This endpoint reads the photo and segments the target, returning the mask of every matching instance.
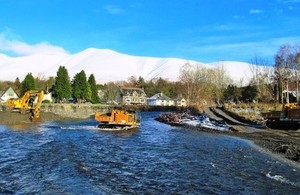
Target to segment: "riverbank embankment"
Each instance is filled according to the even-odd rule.
[[[42,104],[40,111],[40,115],[43,122],[48,121],[56,121],[77,120],[81,120],[89,118],[94,116],[95,112],[105,113],[110,112],[114,107],[110,105],[94,104]],[[14,125],[24,123],[31,123],[30,119],[31,113],[20,114],[19,112],[6,111],[3,105],[0,110],[0,124],[9,125]]]
[[[179,111],[183,108],[179,108],[174,106],[163,107],[165,106],[149,106],[145,105],[133,106],[126,106],[103,104],[92,104],[86,103],[82,104],[62,103],[42,103],[40,110],[40,115],[43,121],[56,121],[79,120],[83,120],[89,118],[94,117],[95,112],[102,113],[102,114],[106,113],[110,113],[113,109],[117,108],[121,109],[143,111],[160,111],[164,112],[171,111]],[[31,115],[30,113],[25,114],[21,114],[18,112],[3,111],[6,110],[3,104],[0,108],[0,124],[9,125],[13,125],[23,123],[31,123],[29,119]]]
[[[110,112],[113,107],[114,106],[103,104],[42,104],[41,109],[42,113],[53,113],[58,115],[62,117],[62,118],[66,118],[83,119],[88,118],[94,115],[96,113],[94,112],[105,113]]]

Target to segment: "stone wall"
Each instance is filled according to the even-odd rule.
[[[88,118],[92,116],[94,116],[95,112],[104,113],[110,112],[114,108],[113,107],[109,105],[93,104],[54,104],[48,103],[50,104],[43,103],[41,106],[41,111],[46,112],[51,112],[59,115],[63,117],[80,118]]]
[[[48,112],[56,114],[63,117],[74,118],[82,119],[92,117],[94,116],[95,112],[102,113],[109,113],[115,108],[123,109],[127,110],[146,111],[158,111],[162,112],[171,111],[178,111],[186,109],[185,107],[167,106],[149,106],[145,105],[135,106],[118,106],[114,105],[98,104],[82,104],[62,103],[42,103],[41,107],[41,111],[44,112]],[[4,105],[0,105],[0,111],[4,110]]]

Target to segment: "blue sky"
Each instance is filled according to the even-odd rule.
[[[274,56],[281,45],[286,44],[296,45],[300,43],[300,0],[158,0],[44,0],[0,0],[0,52],[14,56],[27,55],[46,50],[58,50],[74,54],[88,48],[110,49],[126,54],[139,56],[168,57],[182,58],[207,63],[222,60],[226,60],[250,62],[255,56],[272,61]]]

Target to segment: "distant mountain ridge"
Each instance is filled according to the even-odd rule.
[[[67,69],[71,80],[74,75],[83,69],[88,76],[93,73],[98,83],[105,83],[111,81],[117,81],[126,80],[131,76],[141,76],[147,80],[160,77],[174,81],[178,80],[180,72],[180,68],[187,62],[193,65],[201,64],[207,67],[214,67],[222,65],[227,72],[235,81],[248,80],[251,76],[251,71],[250,64],[242,62],[237,62],[223,61],[206,64],[185,59],[175,58],[163,58],[151,57],[133,56],[120,53],[107,49],[101,49],[89,48],[87,49],[75,54],[68,54],[63,52],[57,53],[41,53],[27,56],[15,57],[11,57],[0,53],[0,80],[8,80],[13,81],[18,77],[22,81],[28,73],[32,73],[34,77],[38,76],[55,77],[59,66],[65,66]]]

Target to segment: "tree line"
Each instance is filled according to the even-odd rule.
[[[213,69],[199,65],[195,67],[188,64],[188,63],[183,66],[180,74],[180,80],[184,86],[185,95],[191,104],[198,104],[217,103],[229,101],[236,102],[249,102],[280,103],[299,102],[299,86],[300,76],[299,72],[300,68],[300,45],[295,45],[285,44],[280,47],[274,57],[274,63],[272,64],[267,60],[255,56],[250,62],[252,75],[247,75],[251,78],[249,83],[245,85],[233,83],[221,64]]]
[[[77,101],[88,101],[92,103],[100,103],[100,99],[98,95],[95,78],[93,74],[90,75],[88,79],[87,80],[86,74],[83,70],[75,75],[72,81],[70,83],[70,81],[67,69],[63,66],[60,66],[57,72],[57,75],[55,79],[55,83],[52,87],[52,90],[57,100],[62,101],[68,100],[71,97]]]
[[[19,95],[22,96],[24,95],[26,91],[33,90],[42,90],[49,91],[53,92],[53,97],[55,97],[57,102],[66,102],[71,99],[75,101],[82,102],[87,101],[93,103],[100,103],[100,99],[98,95],[98,92],[95,78],[92,73],[87,80],[86,74],[83,70],[75,75],[72,81],[71,81],[67,70],[64,66],[60,66],[58,70],[55,78],[51,77],[48,79],[43,78],[42,76],[34,78],[31,72],[27,74],[22,82],[20,82],[18,77],[14,82],[1,82],[0,88],[1,86],[2,90],[4,86],[12,86]]]

